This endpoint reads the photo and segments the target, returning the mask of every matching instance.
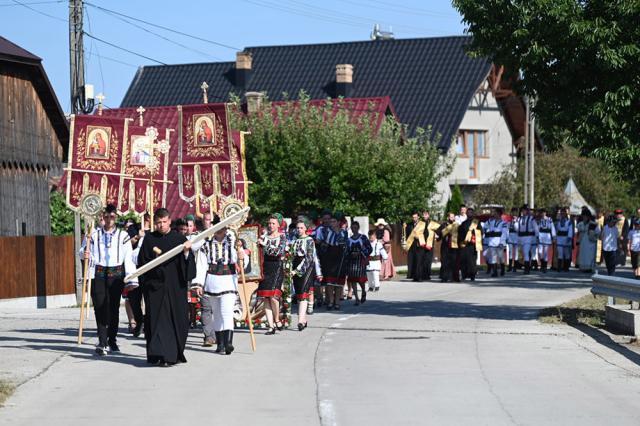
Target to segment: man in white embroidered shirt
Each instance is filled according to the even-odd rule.
[[[619,234],[617,225],[618,219],[613,215],[608,217],[606,225],[603,229],[601,236],[602,240],[602,251],[606,266],[608,275],[614,275],[616,264],[616,258],[618,250],[618,244]]]
[[[94,307],[98,334],[98,344],[95,351],[99,355],[105,355],[109,352],[119,352],[117,341],[120,301],[125,284],[123,280],[126,274],[132,273],[136,268],[132,260],[132,246],[127,232],[115,227],[117,215],[115,205],[108,204],[105,209],[103,216],[104,226],[94,230],[90,237],[91,241],[88,249],[85,241],[82,248],[85,258],[90,259],[90,276],[93,280],[91,295]],[[136,287],[137,282],[128,284]]]

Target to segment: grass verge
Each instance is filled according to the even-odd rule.
[[[558,306],[544,309],[540,312],[538,318],[540,322],[550,324],[565,323],[570,325],[585,324],[596,327],[603,327],[605,320],[605,307],[607,300],[607,296],[597,296],[587,295]]]
[[[11,396],[15,389],[15,385],[12,383],[8,381],[0,379],[0,407],[3,406],[5,401]]]

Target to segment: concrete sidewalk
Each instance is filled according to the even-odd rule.
[[[187,364],[166,369],[146,366],[143,339],[121,338],[122,355],[96,358],[91,345],[75,345],[78,309],[0,313],[0,367],[3,375],[23,384],[0,412],[0,424],[29,425],[44,422],[51,425],[110,425],[114,423],[172,425],[206,421],[215,424],[314,425],[425,425],[512,425],[594,425],[598,424],[636,425],[640,401],[640,357],[599,330],[578,330],[567,326],[540,324],[536,319],[538,308],[555,305],[587,294],[590,287],[588,276],[547,274],[479,280],[460,284],[385,282],[381,292],[372,294],[361,308],[344,301],[342,311],[320,311],[309,318],[309,328],[301,332],[287,330],[274,336],[257,335],[258,352],[251,353],[247,332],[237,331],[236,352],[231,356],[214,355],[210,348],[201,348],[201,333],[193,331],[188,342]],[[92,332],[88,342],[96,340]]]

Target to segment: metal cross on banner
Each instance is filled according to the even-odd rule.
[[[154,127],[126,126],[126,141],[124,149],[123,172],[133,176],[129,178],[123,178],[121,183],[120,198],[118,206],[118,211],[125,212],[131,211],[141,214],[147,211],[151,216],[156,208],[166,206],[166,196],[168,185],[172,183],[168,178],[169,157],[170,145],[169,140],[172,129],[165,129],[164,139],[158,140],[161,131]]]

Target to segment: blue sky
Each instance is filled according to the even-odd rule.
[[[112,108],[119,105],[138,67],[155,63],[152,59],[168,64],[201,62],[234,61],[236,50],[249,46],[314,43],[367,40],[374,24],[378,22],[384,30],[392,29],[397,38],[431,37],[462,34],[464,29],[460,16],[448,0],[421,1],[417,0],[329,0],[321,1],[299,0],[186,0],[181,2],[161,0],[85,0],[85,32],[112,44],[145,56],[149,59],[134,55],[85,36],[86,82],[94,85],[96,94],[105,93],[105,104]],[[65,112],[69,112],[69,84],[68,1],[36,0],[0,0],[0,35],[43,58],[44,66]],[[203,41],[164,30],[103,10],[103,8],[207,40]]]

